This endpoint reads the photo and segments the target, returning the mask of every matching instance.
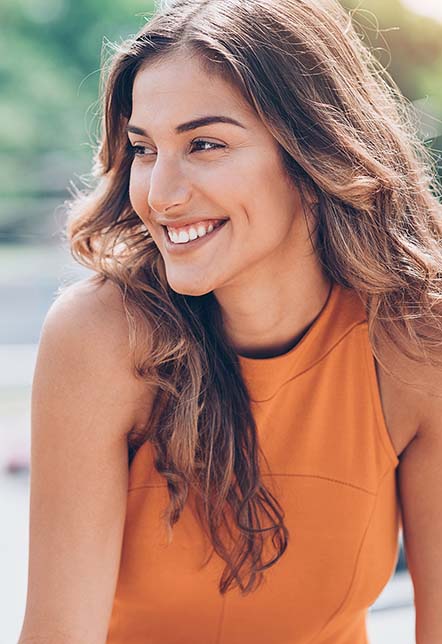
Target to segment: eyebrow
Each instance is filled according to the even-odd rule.
[[[204,126],[216,123],[225,123],[235,125],[246,130],[245,126],[235,119],[227,116],[217,115],[211,115],[209,116],[205,116],[185,122],[175,127],[175,131],[178,135]],[[132,124],[128,124],[126,128],[128,132],[145,136],[149,135],[144,129]]]

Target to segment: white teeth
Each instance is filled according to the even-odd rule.
[[[177,232],[175,231],[167,231],[169,237],[173,243],[180,243],[179,240],[179,236]]]
[[[178,243],[187,243],[189,240],[189,234],[185,231],[181,230],[178,235]]]
[[[198,235],[197,231],[195,227],[191,227],[189,230],[189,236],[190,240],[193,240],[197,238],[198,236]],[[213,230],[213,225],[212,228]]]
[[[195,226],[191,226],[188,231],[182,230],[177,231],[167,229],[168,236],[171,241],[176,244],[184,243],[188,243],[189,241],[197,239],[198,237],[202,237],[211,232],[216,228],[211,222],[207,227],[207,231],[205,226],[201,224],[196,227]]]

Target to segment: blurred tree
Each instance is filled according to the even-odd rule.
[[[0,84],[2,95],[0,106],[0,227],[2,222],[21,219],[20,212],[27,217],[28,199],[54,193],[60,202],[59,193],[64,191],[73,172],[88,171],[90,155],[90,128],[94,126],[94,103],[96,103],[102,43],[108,40],[119,40],[138,30],[153,10],[153,0],[114,0],[108,3],[98,0],[2,0],[0,7],[0,23],[3,27],[0,42]]]
[[[137,31],[144,21],[143,15],[148,15],[152,8],[152,1],[122,0],[105,3],[99,0],[3,0],[0,11],[0,22],[5,27],[0,44],[0,76],[4,97],[1,109],[8,114],[9,119],[0,119],[0,135],[3,149],[13,153],[31,148],[39,151],[53,148],[73,150],[72,144],[78,143],[79,108],[88,106],[96,97],[102,41],[118,39]]]

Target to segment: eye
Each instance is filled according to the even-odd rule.
[[[209,141],[201,139],[197,139],[192,142],[193,151],[199,152],[210,151],[216,149],[224,148],[224,145]],[[150,148],[145,146],[139,145],[134,145],[128,144],[129,149],[133,156],[140,157],[147,157],[152,156],[156,153]],[[194,146],[197,146],[196,150]]]
[[[149,148],[144,146],[138,145],[129,145],[130,150],[134,156],[149,156],[154,153],[150,152],[145,152],[150,150]]]
[[[192,145],[198,145],[200,144],[204,146],[214,146],[212,147],[207,149],[207,148],[200,150],[196,150],[199,151],[209,151],[215,149],[222,148],[226,147],[224,145],[209,141],[201,139],[198,139],[194,141],[193,140]]]

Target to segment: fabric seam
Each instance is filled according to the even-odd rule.
[[[221,644],[222,628],[224,621],[225,608],[226,600],[226,595],[223,595],[221,608],[219,620],[217,630],[215,642],[217,644]]]
[[[317,637],[321,636],[330,623],[340,614],[341,614],[351,594],[355,581],[359,567],[360,559],[369,529],[371,525],[377,504],[379,494],[379,490],[385,477],[389,472],[391,470],[386,470],[379,480],[376,494],[373,500],[373,503],[369,517],[363,534],[361,540],[357,554],[352,574],[347,591],[344,596],[341,603],[338,607],[321,628],[312,638],[307,644],[310,644],[315,641]]]
[[[313,474],[291,473],[275,473],[263,473],[263,476],[272,477],[276,476],[283,477],[289,477],[310,478],[319,479],[346,486],[363,492],[367,494],[372,496],[376,496],[376,492],[374,492],[368,489],[349,482],[334,478],[320,475]]]
[[[317,365],[331,353],[354,329],[363,324],[366,324],[366,320],[354,322],[352,326],[348,328],[344,334],[323,354],[315,361],[303,370],[295,374],[281,384],[278,388],[270,397],[263,399],[252,399],[252,402],[260,403],[269,402],[281,391],[283,387],[292,382],[297,378],[303,375],[309,371]]]
[[[296,473],[269,473],[267,472],[262,474],[263,477],[290,477],[307,478],[318,479],[349,487],[365,493],[372,496],[376,496],[376,493],[368,489],[343,480],[337,479],[330,477],[312,474]],[[128,489],[128,492],[136,491],[140,489],[157,488],[167,488],[167,484],[142,484]]]
[[[167,488],[167,483],[163,484],[143,484],[128,488],[127,493],[134,491],[141,489],[152,488]]]

